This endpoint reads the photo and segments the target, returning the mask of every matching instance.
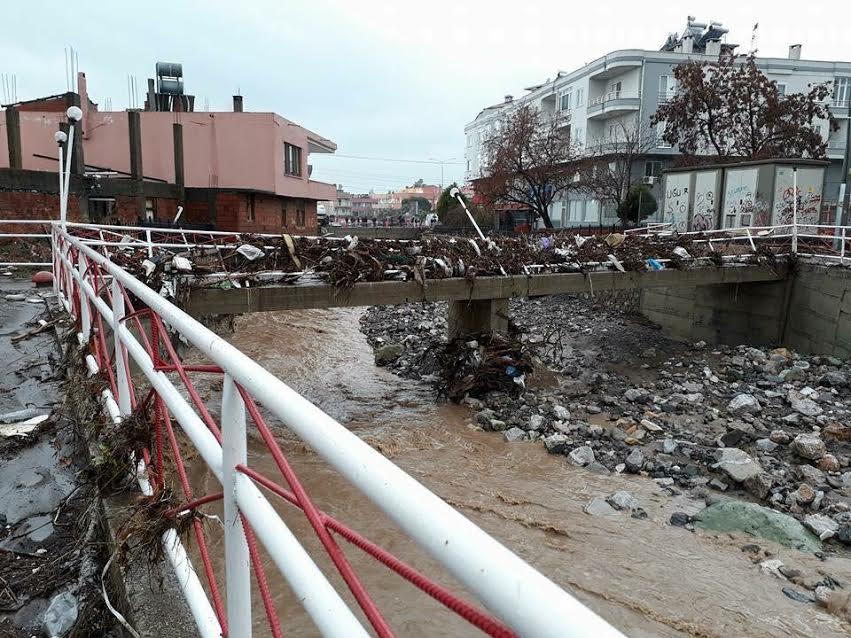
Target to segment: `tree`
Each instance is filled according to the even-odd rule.
[[[639,223],[643,219],[647,218],[657,210],[658,206],[656,199],[651,190],[648,186],[640,183],[632,186],[624,199],[618,206],[617,210],[618,216],[624,223],[631,222]]]
[[[435,205],[435,211],[443,222],[443,216],[451,209],[458,205],[457,200],[450,195],[451,188],[457,188],[457,183],[455,181],[442,191]]]
[[[402,200],[400,212],[403,214],[414,214],[422,216],[431,211],[431,203],[426,197],[416,196]]]
[[[646,155],[655,145],[654,133],[647,125],[629,126],[621,122],[615,131],[614,136],[590,145],[585,159],[581,162],[580,175],[581,188],[602,202],[611,202],[618,211],[634,186],[636,180],[641,177],[643,173],[635,174],[636,163]]]
[[[549,212],[550,204],[569,190],[576,187],[570,167],[578,157],[569,137],[568,129],[559,114],[545,115],[532,106],[524,105],[508,115],[493,135],[484,140],[485,168],[486,176],[477,182],[477,190],[490,202],[518,205],[530,209],[542,220],[547,228],[552,228]]]
[[[838,125],[823,102],[830,92],[829,83],[809,85],[806,93],[782,95],[776,82],[768,79],[757,66],[753,51],[743,60],[730,54],[722,54],[716,62],[687,61],[676,66],[673,73],[678,87],[677,95],[661,105],[651,119],[652,125],[664,124],[663,140],[673,145],[677,145],[688,163],[694,163],[697,155],[708,155],[720,160],[733,159],[753,160],[780,157],[800,157],[821,158],[825,156],[826,142],[816,128],[816,121],[827,120],[831,130],[838,130]]]

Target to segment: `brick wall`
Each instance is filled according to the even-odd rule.
[[[59,202],[58,195],[54,193],[45,193],[29,191],[0,191],[0,220],[23,219],[50,219],[59,220]],[[69,221],[81,221],[79,210],[79,201],[76,195],[69,195]],[[13,228],[18,232],[26,232],[27,226],[23,225]],[[3,225],[2,230],[6,232],[13,232],[12,226]]]
[[[317,234],[316,202],[311,200],[301,200],[270,195],[230,192],[219,192],[216,198],[216,229],[255,233],[279,233],[283,230],[293,234]],[[298,207],[303,207],[304,213],[303,223],[299,225]],[[206,220],[206,207],[202,216]]]

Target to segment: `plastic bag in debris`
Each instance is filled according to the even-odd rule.
[[[552,238],[545,236],[538,238],[538,245],[539,249],[544,250],[551,248],[553,244]]]
[[[613,254],[609,254],[608,257],[609,261],[621,272],[625,272],[625,269],[621,262]]]
[[[192,272],[192,264],[187,258],[180,256],[175,256],[172,260],[172,264],[178,272]]]
[[[359,241],[357,236],[346,235],[343,239],[348,242],[347,249],[349,251],[353,250],[357,246]]]
[[[156,268],[156,264],[152,261],[148,259],[144,259],[142,263],[144,270],[146,279],[152,274]]]
[[[257,247],[249,244],[243,244],[236,249],[237,254],[238,253],[247,259],[252,261],[265,255],[264,251]]]
[[[173,282],[169,281],[164,281],[160,289],[159,293],[162,297],[167,298],[175,298],[175,291]]]
[[[43,621],[43,627],[47,635],[51,637],[61,637],[66,635],[73,627],[77,621],[78,613],[78,607],[77,600],[71,592],[66,591],[55,596],[51,601],[45,613]]]
[[[616,247],[622,243],[625,239],[625,235],[620,233],[614,233],[609,235],[605,238],[605,242],[612,248]]]
[[[684,248],[680,246],[676,246],[678,247],[673,248],[672,252],[676,255],[684,259],[690,259],[691,257],[690,253]]]
[[[659,271],[664,269],[664,265],[657,260],[652,258],[649,258],[645,260],[649,270]]]
[[[574,238],[577,247],[581,247],[587,240],[587,237],[584,237],[580,235],[575,235]]]

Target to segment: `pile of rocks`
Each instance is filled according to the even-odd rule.
[[[633,322],[616,312],[597,310],[590,302],[575,298],[549,298],[512,303],[512,319],[526,344],[549,369],[560,373],[548,387],[530,385],[518,398],[497,391],[465,402],[475,410],[475,422],[484,429],[501,432],[507,441],[540,440],[550,453],[565,455],[568,462],[601,473],[639,473],[699,495],[715,492],[739,493],[794,516],[822,540],[832,538],[851,545],[851,426],[851,370],[845,362],[832,357],[805,356],[782,349],[744,347],[708,347],[703,343],[688,345],[673,342],[645,323]],[[401,346],[387,365],[403,375],[427,379],[437,373],[437,352],[445,342],[442,309],[429,304],[371,309],[363,318],[363,330],[378,351],[391,342]]]

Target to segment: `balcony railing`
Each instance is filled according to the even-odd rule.
[[[640,98],[640,92],[630,91],[613,91],[591,99],[589,99],[588,106],[590,107],[604,104],[610,101],[622,99],[636,99]]]
[[[827,145],[828,150],[840,150],[846,148],[846,139],[836,139],[834,140],[828,140]]]

